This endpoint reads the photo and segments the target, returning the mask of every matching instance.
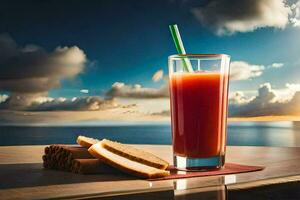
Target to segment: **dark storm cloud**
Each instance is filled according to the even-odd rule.
[[[204,6],[192,9],[192,12],[195,16],[203,25],[207,26],[213,30],[216,34],[220,35],[227,34],[231,34],[235,32],[245,32],[252,31],[259,28],[265,27],[284,28],[289,22],[289,17],[292,13],[291,7],[287,5],[285,0],[211,0]]]

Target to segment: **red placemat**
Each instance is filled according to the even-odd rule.
[[[200,171],[180,171],[176,170],[173,166],[170,166],[169,169],[171,173],[169,176],[160,178],[152,179],[148,179],[152,181],[161,180],[167,180],[171,179],[188,178],[196,177],[209,176],[219,175],[234,174],[239,173],[252,172],[262,170],[266,167],[260,166],[254,166],[244,165],[232,163],[226,163],[224,167],[223,168],[218,170]]]

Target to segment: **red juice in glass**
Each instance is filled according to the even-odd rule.
[[[172,126],[172,140],[174,156],[174,164],[179,168],[203,169],[208,168],[219,168],[223,166],[225,158],[226,129],[227,113],[229,57],[225,55],[193,55],[187,56],[194,70],[193,72],[187,72],[181,69],[182,58],[177,60],[178,56],[173,56],[175,60],[172,62],[172,55],[169,59],[170,71],[169,79]],[[201,71],[201,66],[206,69]],[[214,64],[214,68],[209,66]]]

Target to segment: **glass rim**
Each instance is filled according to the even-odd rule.
[[[220,59],[224,57],[229,58],[230,58],[230,56],[226,54],[173,54],[168,57],[169,59],[173,59],[173,60],[185,58],[194,59]]]

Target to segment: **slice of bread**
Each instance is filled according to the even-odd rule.
[[[150,166],[143,163],[132,160],[110,151],[110,150],[106,149],[103,141],[101,141],[91,146],[88,151],[95,157],[102,161],[103,162],[124,172],[133,175],[144,178],[154,178],[163,177],[169,175],[169,171],[158,169]]]
[[[146,165],[156,168],[165,170],[169,166],[168,162],[148,152],[135,148],[131,146],[112,141],[105,139],[104,138],[101,142],[102,146],[108,150],[114,153],[127,158],[133,161],[139,162]]]
[[[90,148],[92,145],[97,143],[98,141],[99,143],[99,140],[83,136],[82,137],[81,135],[77,137],[77,144],[78,144],[83,147],[88,148]]]

